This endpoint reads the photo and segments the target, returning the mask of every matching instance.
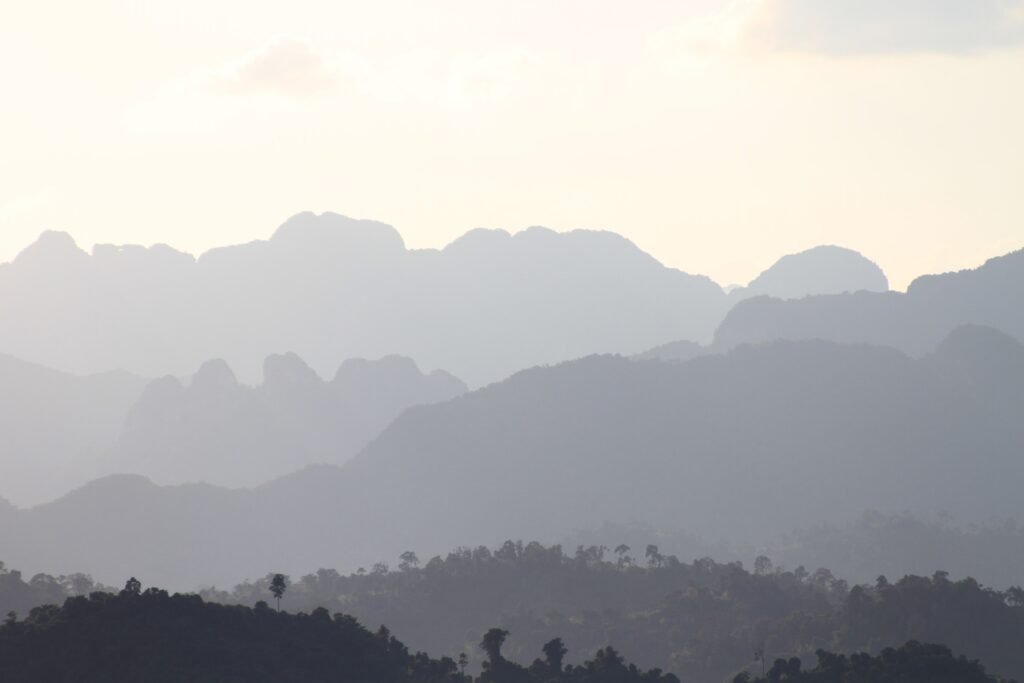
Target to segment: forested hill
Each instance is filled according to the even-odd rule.
[[[346,577],[327,569],[289,582],[281,601],[282,615],[265,607],[272,577],[240,585],[231,592],[208,590],[196,597],[168,596],[161,591],[109,596],[80,575],[65,577],[36,576],[26,581],[15,571],[0,572],[0,609],[16,611],[0,634],[0,648],[50,648],[58,659],[84,657],[77,647],[107,648],[106,637],[119,643],[108,647],[125,666],[141,666],[134,655],[117,654],[138,639],[170,640],[177,645],[166,651],[144,643],[137,646],[188,677],[174,680],[263,680],[245,677],[249,660],[270,672],[286,671],[283,660],[260,651],[270,636],[263,629],[279,629],[284,634],[274,649],[333,668],[337,662],[321,652],[330,640],[362,631],[329,623],[355,620],[374,628],[385,623],[412,648],[462,661],[475,673],[492,658],[480,647],[482,635],[497,627],[505,657],[527,663],[542,652],[567,648],[561,663],[577,665],[574,681],[592,668],[611,667],[632,677],[623,660],[673,673],[684,681],[718,683],[744,673],[761,674],[760,651],[767,670],[779,658],[792,674],[792,658],[802,659],[804,680],[834,680],[810,667],[818,651],[882,655],[878,661],[852,656],[841,666],[890,665],[884,650],[912,641],[940,643],[967,657],[981,659],[994,674],[1024,679],[1024,589],[991,590],[970,579],[951,581],[943,572],[851,587],[825,569],[782,571],[760,557],[751,573],[737,563],[721,564],[706,558],[688,565],[652,546],[641,549],[585,547],[568,556],[560,548],[510,542],[497,549],[461,549],[421,565],[414,553],[405,553],[395,571],[382,564]],[[413,678],[375,680],[460,680],[446,661],[430,664],[420,656]],[[229,662],[210,679],[174,660],[185,655],[200,662],[249,653],[240,663]],[[508,662],[500,678],[486,678],[481,683],[529,683],[532,674]],[[297,670],[277,680],[317,680],[315,671]],[[34,677],[7,680],[47,681],[48,670],[27,668]],[[934,662],[943,662],[941,654],[914,651]],[[30,605],[61,604],[70,595],[63,609]],[[291,638],[310,638],[314,644],[289,642]],[[918,680],[890,677],[853,680]],[[165,680],[142,675],[133,680]]]
[[[940,645],[925,645],[912,641],[898,649],[887,648],[877,658],[861,652],[848,657],[824,651],[817,652],[818,663],[812,670],[804,670],[799,658],[777,659],[765,676],[753,679],[745,675],[736,676],[732,683],[765,683],[779,681],[798,683],[842,683],[875,681],[889,683],[995,683],[998,679],[986,674],[984,667],[979,662],[956,656],[947,648]]]
[[[78,683],[180,683],[254,683],[363,681],[369,683],[473,683],[463,663],[446,656],[437,660],[424,653],[413,653],[384,627],[373,634],[348,614],[331,615],[324,608],[296,615],[275,611],[262,602],[254,608],[209,604],[196,595],[171,595],[157,588],[144,591],[133,578],[119,594],[99,593],[68,599],[61,608],[53,605],[35,608],[23,622],[10,617],[0,628],[0,678],[6,683],[43,683],[71,681]],[[559,640],[550,642],[544,650],[544,656],[527,669],[503,658],[501,647],[507,632],[491,628],[480,641],[488,656],[479,683],[577,682],[678,683],[676,677],[656,671],[641,671],[625,662],[612,648],[602,648],[593,660],[577,667],[561,665],[566,650]]]
[[[878,654],[884,647],[897,647],[911,640],[942,643],[967,656],[980,658],[997,674],[1024,679],[1024,591],[1015,587],[1002,592],[979,585],[974,579],[952,580],[943,572],[890,580],[880,577],[869,585],[851,587],[827,570],[779,569],[761,557],[750,572],[737,563],[721,564],[706,558],[687,564],[653,546],[634,548],[582,547],[568,555],[559,547],[509,542],[496,549],[462,549],[422,563],[413,553],[404,554],[396,571],[381,564],[346,577],[327,569],[295,580],[283,602],[285,609],[305,612],[320,606],[352,614],[367,624],[387,624],[415,648],[478,657],[474,635],[496,623],[513,634],[506,647],[512,658],[526,660],[552,638],[561,637],[571,650],[569,661],[611,643],[639,666],[663,668],[686,681],[720,681],[752,665],[752,652],[761,647],[772,657],[795,657],[811,662],[817,649]],[[240,585],[232,592],[205,591],[206,598],[251,605],[269,596],[266,579]]]

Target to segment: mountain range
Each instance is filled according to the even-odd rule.
[[[951,273],[922,276],[913,281],[905,293],[861,291],[788,299],[761,296],[744,300],[730,310],[715,333],[714,347],[731,348],[740,344],[782,339],[819,339],[850,343],[865,343],[888,346],[916,356],[927,353],[957,326],[967,324],[991,326],[1024,341],[1024,249],[991,259],[978,268]]]
[[[341,464],[361,450],[404,410],[411,406],[445,401],[465,392],[467,386],[450,374],[437,370],[425,376],[411,359],[393,356],[374,361],[354,359],[343,362],[331,382],[325,382],[294,353],[269,356],[265,361],[263,383],[255,387],[240,385],[224,360],[205,362],[186,387],[173,376],[152,382],[128,414],[123,431],[102,468],[108,472],[139,473],[166,484],[200,481],[231,487],[254,486],[307,465],[322,463]]]
[[[1024,345],[991,328],[969,326],[957,329],[935,351],[917,360],[889,348],[821,342],[773,342],[677,363],[598,356],[521,372],[502,382],[442,403],[408,408],[355,458],[343,466],[317,465],[252,489],[228,490],[204,484],[158,486],[139,476],[120,475],[99,480],[50,504],[3,513],[12,519],[0,527],[0,542],[11,564],[54,572],[84,570],[107,582],[130,572],[170,585],[227,584],[276,566],[297,574],[320,567],[347,567],[392,558],[406,550],[427,554],[500,537],[558,538],[578,527],[606,521],[635,520],[658,527],[675,526],[701,536],[756,544],[811,523],[848,521],[866,509],[932,515],[942,511],[964,521],[1024,515],[1018,489],[1024,470],[1019,454],[1024,446]]]
[[[50,369],[0,354],[0,432],[2,439],[0,450],[0,495],[8,495],[20,502],[37,502],[54,498],[96,476],[94,461],[116,441],[127,413],[144,391],[146,379],[118,371],[88,376],[79,376]]]
[[[474,229],[442,249],[408,249],[393,226],[331,214],[301,213],[289,219],[267,240],[214,249],[196,258],[161,244],[153,247],[98,245],[88,254],[66,233],[48,232],[0,269],[0,352],[65,371],[84,374],[121,369],[146,377],[185,376],[210,358],[224,358],[244,382],[257,383],[264,358],[291,350],[325,377],[347,358],[404,355],[429,370],[444,368],[476,388],[532,366],[555,363],[595,353],[634,353],[681,338],[707,344],[731,305],[747,296],[769,294],[782,297],[888,287],[880,268],[855,252],[826,246],[784,258],[745,288],[728,294],[708,278],[668,268],[616,233],[580,230],[560,234],[538,226],[513,234],[501,230]]]
[[[1024,442],[1024,250],[992,259],[977,269],[918,278],[905,293],[891,292],[882,269],[852,250],[827,245],[784,257],[746,286],[725,291],[709,279],[668,268],[617,234],[588,231],[471,231],[442,250],[410,250],[391,226],[330,214],[293,216],[269,240],[211,250],[197,259],[164,246],[79,248],[67,234],[48,233],[0,270],[0,352],[0,422],[6,437],[0,460],[0,491],[21,507],[0,500],[0,544],[9,563],[52,572],[88,571],[112,584],[135,572],[165,585],[191,588],[202,582],[230,583],[275,566],[294,572],[365,565],[411,550],[423,554],[514,537],[554,542],[607,522],[688,534],[704,543],[759,547],[796,528],[847,523],[870,508],[883,514],[948,515],[966,523],[1024,516],[1019,494]]]
[[[424,375],[411,359],[391,355],[377,360],[351,359],[343,362],[331,381],[325,382],[294,353],[270,355],[264,362],[263,382],[255,386],[242,385],[224,360],[207,361],[186,381],[170,376],[150,381],[122,372],[83,377],[54,371],[8,357],[0,357],[0,424],[6,441],[0,463],[0,491],[22,505],[52,500],[92,479],[112,473],[138,473],[164,484],[202,481],[232,487],[253,486],[314,463],[342,463],[362,449],[401,412],[412,405],[445,401],[467,391],[462,381],[440,370]]]

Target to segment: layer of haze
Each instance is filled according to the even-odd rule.
[[[748,282],[777,255],[833,242],[873,255],[899,290],[919,274],[965,268],[1018,247],[1024,213],[1024,91],[1019,85],[1024,66],[1024,4],[1016,0],[934,1],[693,0],[689,2],[352,2],[100,1],[92,3],[9,3],[0,14],[0,87],[5,105],[0,130],[0,262],[9,260],[44,229],[68,229],[82,244],[165,242],[191,252],[268,236],[284,218],[300,210],[337,210],[394,223],[413,247],[442,246],[472,227],[610,228],[625,235],[666,264],[727,282]]]

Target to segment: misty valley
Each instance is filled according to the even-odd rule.
[[[977,268],[918,277],[904,292],[891,290],[882,268],[854,250],[825,245],[782,257],[742,288],[668,268],[614,232],[473,230],[442,249],[410,249],[390,225],[327,213],[289,218],[269,239],[192,255],[164,247],[98,245],[86,252],[66,233],[47,232],[0,269],[0,637],[1,681],[335,681],[460,683],[970,682],[1024,680],[1024,308],[1024,250],[995,255]]]

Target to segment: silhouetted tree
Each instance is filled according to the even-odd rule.
[[[754,573],[757,575],[763,576],[771,573],[773,566],[771,559],[763,555],[759,555],[754,562]]]
[[[269,589],[277,601],[277,610],[280,611],[280,601],[287,588],[287,579],[283,574],[277,573],[273,577],[270,583]]]
[[[485,664],[486,667],[489,664],[492,668],[498,665],[502,660],[501,649],[509,633],[506,629],[492,628],[485,633],[480,644],[480,648],[486,653],[488,660]]]
[[[554,675],[562,672],[564,658],[568,651],[561,638],[554,638],[546,643],[542,648],[545,655],[547,667]]]
[[[141,592],[141,582],[133,576],[126,583],[124,588],[124,592],[130,594],[135,595],[139,595]]]
[[[419,560],[416,554],[411,551],[405,551],[400,556],[400,560],[399,569],[403,571],[408,571],[417,568],[419,565]]]

